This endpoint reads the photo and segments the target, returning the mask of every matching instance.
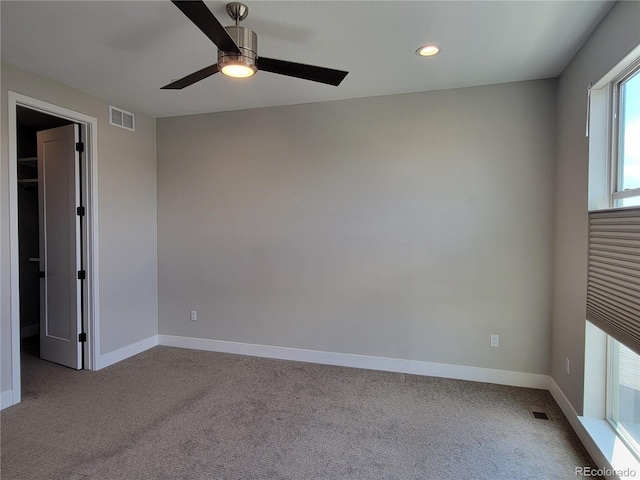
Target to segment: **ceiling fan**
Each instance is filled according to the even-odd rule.
[[[239,26],[239,22],[245,19],[248,14],[248,6],[238,2],[233,2],[226,5],[227,12],[235,22],[234,26],[223,27],[202,0],[171,0],[218,48],[218,59],[216,63],[170,83],[161,89],[182,89],[219,72],[228,76],[244,78],[252,76],[259,70],[337,86],[341,83],[348,73],[344,71],[257,56],[257,35],[250,29]]]

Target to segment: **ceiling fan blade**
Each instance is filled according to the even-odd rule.
[[[202,0],[170,0],[221,50],[240,54],[240,50],[226,30],[207,7]]]
[[[315,66],[273,59],[263,57],[259,57],[256,63],[257,69],[283,75],[290,76],[312,81],[338,86],[349,72],[344,71]]]
[[[210,76],[218,72],[218,67],[216,63],[184,77],[180,79],[176,80],[165,86],[161,87],[161,89],[182,89],[193,84]]]

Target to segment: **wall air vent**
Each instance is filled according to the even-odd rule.
[[[131,131],[135,131],[135,120],[133,114],[112,106],[110,104],[109,109],[109,124],[120,127]]]

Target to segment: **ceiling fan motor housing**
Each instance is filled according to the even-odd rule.
[[[220,70],[229,65],[236,65],[240,64],[252,69],[254,73],[257,71],[256,63],[257,53],[257,35],[251,30],[247,28],[238,26],[228,26],[223,28],[225,28],[240,50],[240,54],[233,52],[218,50],[218,66]]]

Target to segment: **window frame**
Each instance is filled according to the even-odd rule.
[[[622,149],[622,141],[620,124],[622,120],[620,113],[622,109],[621,86],[633,76],[640,73],[640,58],[638,58],[609,82],[610,89],[610,97],[609,101],[611,114],[609,120],[610,125],[609,129],[610,157],[608,162],[610,175],[609,176],[609,203],[610,208],[623,208],[622,203],[625,199],[630,198],[640,197],[640,187],[626,190],[621,190],[623,174],[619,155]],[[640,199],[638,199],[638,205],[640,205]]]
[[[619,439],[623,442],[636,459],[640,461],[640,444],[624,427],[619,421],[619,362],[620,356],[619,354],[620,342],[607,334],[606,359],[607,364],[606,373],[606,388],[605,409],[605,420],[611,425]]]

